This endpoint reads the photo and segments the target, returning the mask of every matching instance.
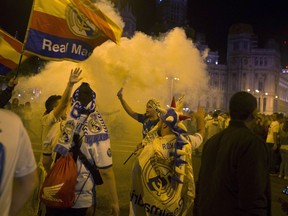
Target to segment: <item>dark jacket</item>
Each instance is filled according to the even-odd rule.
[[[1,91],[0,92],[0,108],[3,108],[8,102],[11,98],[12,96],[12,92],[14,88],[15,87],[10,87],[8,86],[5,90]]]
[[[198,181],[196,185],[196,197],[194,211],[197,216],[256,216],[266,216],[271,215],[271,200],[269,170],[269,156],[268,149],[264,141],[245,126],[244,122],[231,120],[229,126],[221,132],[207,141],[204,146],[200,171]]]

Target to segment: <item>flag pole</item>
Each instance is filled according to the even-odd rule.
[[[24,40],[21,54],[18,65],[16,73],[16,77],[18,76],[20,69],[20,64],[21,64],[25,49],[26,45],[27,37],[30,24],[32,15],[33,7],[34,9],[35,0],[33,0],[33,2],[31,8],[29,19],[28,24],[27,26]]]
[[[20,65],[22,61],[24,51],[22,50],[20,57],[20,58],[17,68],[15,78],[17,78],[19,73],[20,67]],[[24,48],[24,45],[23,46]]]

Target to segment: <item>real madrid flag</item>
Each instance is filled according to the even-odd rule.
[[[25,50],[41,57],[56,60],[64,60],[81,61],[87,59],[92,53],[94,48],[100,45],[109,39],[117,43],[121,40],[122,29],[109,18],[104,13],[88,0],[34,0],[34,2],[31,15],[25,40]]]

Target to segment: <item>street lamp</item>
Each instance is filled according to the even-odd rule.
[[[172,77],[168,76],[167,75],[166,80],[170,80],[170,98],[172,98],[174,94],[174,81],[178,81],[181,79],[177,77]]]
[[[257,101],[257,105],[260,112],[266,112],[266,108],[267,100],[266,96],[268,96],[268,92],[262,93],[260,90],[256,89],[254,90],[256,91],[251,91],[250,87],[249,89],[248,87],[247,92],[248,92],[252,94],[256,97]]]
[[[278,112],[278,97],[279,99],[278,95],[275,95],[274,102],[274,112]]]

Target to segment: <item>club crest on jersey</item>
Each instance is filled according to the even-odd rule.
[[[98,116],[93,114],[89,116],[91,117],[88,121],[88,126],[89,130],[93,133],[98,133],[102,131],[102,125],[97,117]]]
[[[66,12],[65,12],[67,23],[67,24],[69,27],[69,28],[73,33],[74,34],[78,36],[90,39],[94,39],[100,37],[101,35],[101,33],[97,27],[84,15],[74,6],[71,4],[69,4],[66,8]]]
[[[67,143],[71,140],[72,134],[74,130],[75,126],[75,124],[73,120],[68,120],[70,121],[67,121],[64,127],[60,138],[59,139],[60,143]]]

